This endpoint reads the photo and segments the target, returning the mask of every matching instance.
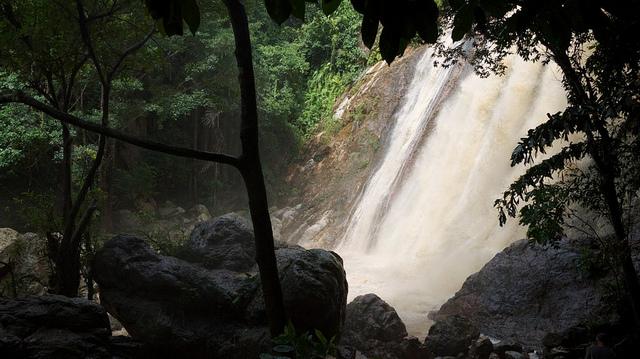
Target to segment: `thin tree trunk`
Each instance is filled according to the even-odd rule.
[[[223,0],[229,14],[235,38],[235,54],[238,66],[241,97],[241,134],[242,154],[239,168],[247,188],[251,217],[254,229],[256,250],[256,259],[259,269],[267,316],[269,320],[271,335],[276,336],[283,332],[286,322],[282,292],[279,279],[273,236],[263,175],[259,154],[258,127],[256,96],[249,28],[246,13],[243,5],[237,0]]]
[[[63,217],[63,223],[66,223],[69,219],[70,214],[72,207],[72,182],[71,173],[72,139],[68,125],[64,124],[62,125],[63,135],[62,143],[63,149],[62,176],[62,185]]]
[[[103,164],[100,179],[100,187],[105,196],[101,215],[102,225],[102,229],[107,232],[111,232],[113,228],[113,205],[114,203],[112,187],[113,173],[115,166],[115,160],[117,156],[115,142],[110,139],[106,139],[106,145],[104,157],[104,166]],[[108,124],[104,123],[102,124],[106,126]]]
[[[195,161],[191,161],[190,190],[191,199],[194,205],[198,203],[199,198],[198,187],[198,169],[200,164]],[[197,150],[199,146],[198,140],[199,136],[200,111],[195,111],[192,115],[192,122],[193,126],[192,137],[192,146],[194,150]]]

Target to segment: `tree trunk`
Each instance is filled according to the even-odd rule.
[[[233,30],[235,42],[235,54],[238,66],[241,97],[241,139],[242,151],[239,168],[247,188],[251,217],[254,229],[256,252],[256,259],[259,269],[267,316],[269,320],[271,335],[275,337],[283,332],[286,322],[282,292],[279,279],[272,230],[264,181],[259,154],[258,127],[255,82],[251,50],[250,36],[246,14],[244,7],[238,0],[223,0],[229,14]]]
[[[108,139],[106,141],[106,146],[104,156],[104,165],[103,163],[100,179],[100,188],[105,195],[103,205],[101,216],[102,226],[103,230],[108,233],[113,230],[113,205],[114,201],[112,188],[113,174],[115,166],[115,161],[117,157],[115,141]]]
[[[640,327],[640,285],[636,269],[634,267],[631,255],[631,249],[623,220],[622,207],[618,198],[614,179],[614,175],[610,167],[607,163],[612,163],[610,159],[607,161],[593,158],[602,178],[601,181],[601,187],[607,206],[611,223],[614,229],[616,241],[616,256],[623,272],[624,281],[628,299],[636,327]],[[607,153],[602,157],[611,157]]]
[[[63,224],[68,221],[72,206],[72,170],[71,166],[72,158],[71,160],[72,152],[72,139],[68,125],[64,124],[62,125],[63,133],[63,137],[62,144],[63,148],[62,179],[62,195],[63,207],[62,212]]]

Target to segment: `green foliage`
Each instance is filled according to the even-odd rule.
[[[515,8],[508,1],[459,1],[460,6],[477,6],[473,21],[480,40],[475,42],[477,66],[485,66],[492,71],[500,71],[500,60],[514,49],[526,59],[558,62],[564,76],[564,85],[569,97],[569,105],[564,111],[551,115],[546,122],[533,129],[518,144],[511,155],[511,165],[525,164],[528,168],[495,203],[501,225],[510,217],[520,216],[520,222],[528,226],[528,238],[540,243],[553,243],[565,233],[566,228],[574,226],[571,222],[580,221],[579,229],[590,237],[597,237],[611,229],[595,224],[601,221],[617,227],[617,235],[621,237],[628,229],[620,228],[631,223],[631,211],[636,202],[640,185],[638,167],[638,132],[635,117],[638,87],[633,74],[640,65],[639,45],[637,39],[627,38],[627,32],[617,33],[602,22],[617,23],[620,28],[636,29],[639,22],[627,21],[628,14],[621,11],[624,6],[631,10],[635,5],[585,4],[569,0],[537,6],[530,4]],[[536,157],[553,147],[557,153],[535,164]],[[616,15],[607,20],[594,14],[602,8]],[[620,36],[619,42],[612,43],[611,37]],[[607,248],[608,255],[619,256]],[[541,45],[547,49],[546,54],[540,51]]]
[[[45,116],[23,106],[12,104],[0,107],[0,178],[20,173],[22,168],[32,166],[40,161],[53,159],[53,148],[59,143],[61,136],[61,127],[56,122]],[[0,90],[7,89],[16,89],[24,86],[15,73],[0,71]]]
[[[294,357],[304,359],[320,359],[336,355],[336,350],[335,336],[330,339],[326,338],[322,332],[316,329],[313,334],[308,332],[301,334],[296,333],[294,325],[289,321],[285,329],[283,334],[273,339],[274,346],[272,350],[273,354],[264,353],[260,355],[260,359],[277,359]]]
[[[14,199],[14,206],[18,219],[24,223],[28,223],[31,230],[42,235],[48,232],[54,232],[59,230],[62,226],[62,219],[54,207],[55,201],[55,197],[52,192],[37,193],[35,192],[25,192]]]
[[[317,124],[321,124],[325,127],[334,127],[336,121],[333,117],[333,106],[337,97],[341,95],[349,84],[352,82],[352,78],[345,78],[344,75],[333,73],[330,66],[324,66],[317,71],[309,81],[308,85],[308,89],[304,99],[304,110],[298,121],[298,127],[304,135],[309,135],[315,128]]]
[[[156,193],[158,174],[157,170],[152,166],[146,163],[142,163],[137,166],[135,171],[126,171],[118,168],[114,177],[114,189],[117,193],[121,193],[121,200],[123,200],[127,203],[134,203],[139,199],[147,200],[152,198]]]

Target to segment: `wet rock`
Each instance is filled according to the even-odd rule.
[[[176,258],[159,256],[142,240],[136,237],[120,235],[107,242],[95,256],[94,267],[94,277],[100,288],[101,302],[113,316],[117,318],[132,336],[145,342],[181,348],[197,342],[202,342],[212,333],[219,331],[223,322],[242,315],[239,304],[248,300],[251,288],[245,288],[246,283],[240,280],[237,274],[229,271],[210,272]]]
[[[11,297],[33,295],[40,295],[46,292],[48,280],[50,275],[49,264],[47,259],[43,253],[46,253],[45,245],[45,241],[37,235],[33,233],[20,234],[10,229],[2,229],[0,236],[5,239],[0,238],[0,263],[0,287],[0,296]]]
[[[246,272],[248,265],[238,265],[238,253],[243,257],[252,250],[253,238],[251,231],[237,219],[225,216],[203,223],[203,227],[194,229],[189,245],[191,250],[200,250],[200,262],[194,264],[178,258],[158,255],[141,239],[130,236],[117,236],[105,244],[95,257],[94,276],[101,289],[101,301],[110,313],[119,320],[133,338],[138,339],[166,355],[174,355],[194,357],[253,358],[270,347],[267,323],[258,274],[253,271]],[[299,247],[277,248],[276,253],[287,313],[299,332],[318,328],[329,338],[335,335],[343,322],[346,304],[347,285],[341,261],[338,256],[323,250],[305,250]],[[243,271],[235,271],[223,267],[226,265]],[[232,248],[225,254],[230,258],[225,258],[223,248]],[[239,243],[246,247],[232,246]]]
[[[212,218],[210,213],[207,207],[201,204],[197,204],[189,210],[189,215],[194,219],[199,222],[210,220]]]
[[[507,359],[525,359],[525,358],[524,354],[514,351],[506,351],[504,355],[504,358]]]
[[[507,341],[501,341],[498,343],[494,345],[494,352],[495,352],[501,356],[504,356],[505,351],[513,351],[521,353],[523,352],[523,348],[522,345],[513,341],[505,340]]]
[[[490,355],[494,350],[494,346],[490,339],[484,336],[479,337],[471,346],[469,355],[473,358],[478,359],[488,359]]]
[[[0,252],[1,252],[11,244],[15,242],[15,241],[18,237],[19,233],[16,231],[10,228],[0,228]]]
[[[185,245],[186,252],[182,257],[190,262],[197,263],[208,269],[227,269],[237,271],[251,271],[255,266],[255,250],[253,233],[249,223],[242,217],[235,215],[224,215],[208,221],[198,223],[195,227]]]
[[[337,334],[345,319],[346,310],[347,282],[341,259],[337,254],[323,250],[317,249],[306,250],[301,247],[284,247],[276,249],[276,254],[285,308],[296,329],[302,332],[320,329],[328,339]],[[254,298],[249,306],[247,316],[253,320],[266,321],[262,292],[259,288]]]
[[[461,353],[466,354],[470,345],[479,337],[480,333],[477,327],[464,317],[455,315],[437,322],[431,327],[425,340],[425,345],[430,353],[436,356],[456,356]]]
[[[560,332],[584,322],[616,322],[617,314],[605,296],[606,290],[600,290],[601,282],[578,269],[577,262],[580,258],[580,242],[565,240],[560,241],[557,248],[532,245],[524,240],[516,242],[497,255],[477,273],[468,277],[461,289],[443,305],[435,316],[435,320],[441,320],[450,316],[459,315],[466,318],[484,333],[494,338],[510,340],[521,343],[527,347],[538,348],[545,334],[551,332]]]
[[[31,296],[18,299],[0,299],[0,357],[9,358],[111,358],[111,349],[109,324],[106,312],[101,306],[83,299],[51,295],[44,296]]]
[[[343,334],[343,341],[348,342],[360,350],[363,343],[370,339],[387,342],[390,341],[401,341],[407,334],[406,327],[393,307],[374,294],[365,294],[357,297],[347,305],[347,314]]]
[[[341,343],[345,345],[353,347],[367,356],[373,358],[398,359],[423,358],[426,353],[424,348],[418,339],[413,337],[407,337],[406,327],[393,307],[374,294],[366,294],[355,298],[352,302],[347,305],[347,313]]]

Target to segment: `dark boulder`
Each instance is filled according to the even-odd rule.
[[[285,309],[289,318],[299,332],[312,331],[319,328],[327,338],[337,335],[344,321],[346,309],[347,287],[346,275],[342,266],[342,259],[335,253],[317,249],[306,250],[301,247],[283,247],[275,249],[281,285],[283,292]],[[251,321],[266,322],[266,316],[261,288],[260,288],[249,306],[247,314]]]
[[[208,269],[225,269],[237,271],[251,271],[255,266],[255,250],[253,232],[250,225],[244,218],[232,214],[228,214],[206,221],[197,223],[185,245],[184,255],[179,255],[184,259],[201,265]]]
[[[470,347],[469,356],[475,359],[488,359],[494,350],[494,346],[490,339],[484,336],[480,336]]]
[[[615,322],[617,315],[614,308],[604,295],[608,292],[602,288],[607,280],[600,280],[579,269],[578,264],[581,257],[581,242],[571,241],[566,239],[559,242],[558,247],[544,247],[531,244],[524,240],[516,242],[497,255],[478,272],[468,277],[460,290],[440,308],[433,318],[437,321],[456,315],[465,317],[483,333],[497,339],[518,342],[529,348],[540,348],[543,337],[550,332],[561,332],[582,323]]]
[[[406,327],[393,307],[374,294],[366,294],[355,298],[352,302],[347,305],[347,313],[343,330],[341,343],[356,349],[368,357],[390,359],[402,359],[423,358],[426,354],[423,347],[417,338],[407,337]]]
[[[80,358],[112,358],[115,354],[123,358],[135,356],[137,348],[130,340],[113,341],[106,312],[100,305],[78,298],[70,298],[53,295],[33,296],[16,299],[0,299],[0,358],[63,358],[67,359]],[[128,350],[122,350],[125,341],[127,341]],[[124,355],[128,353],[132,356]]]
[[[523,348],[522,345],[513,341],[500,341],[494,345],[494,352],[498,354],[500,357],[504,357],[505,353],[508,351],[513,351],[521,353],[523,352]]]
[[[367,340],[372,339],[380,341],[399,341],[408,335],[404,324],[393,307],[380,298],[375,294],[365,294],[357,297],[347,305],[347,316],[344,328],[344,340],[350,339],[355,344],[359,344],[362,339]]]
[[[246,240],[246,227],[224,216],[195,231],[188,250],[201,250],[203,260],[195,264],[177,258],[158,255],[141,239],[129,236],[118,236],[107,242],[94,258],[94,278],[100,286],[101,301],[110,313],[119,320],[132,337],[138,339],[166,355],[187,355],[194,357],[254,358],[269,347],[268,329],[258,273],[245,271],[248,266],[238,266],[237,253],[251,253],[252,249],[235,247],[231,241],[224,238],[225,234],[233,237],[246,247],[253,246],[253,239]],[[277,249],[276,253],[285,302],[289,315],[298,331],[319,329],[329,338],[336,335],[343,322],[346,304],[347,285],[341,259],[333,253],[321,250],[305,250],[299,247]],[[215,251],[221,255],[230,247],[238,249],[227,254],[230,258],[207,256]],[[224,268],[227,264],[237,271]]]
[[[468,352],[469,346],[477,340],[480,334],[478,328],[468,320],[461,316],[453,315],[437,322],[431,327],[425,340],[425,345],[430,353],[436,356],[456,356],[461,353],[465,354]]]
[[[183,348],[195,345],[205,345],[212,333],[220,332],[226,323],[238,317],[242,317],[242,305],[248,303],[257,286],[245,280],[246,276],[226,270],[208,271],[197,266],[175,258],[157,255],[143,240],[136,237],[120,235],[107,242],[94,258],[94,277],[100,288],[101,302],[113,316],[119,320],[131,336],[147,343],[152,343],[160,347]]]

